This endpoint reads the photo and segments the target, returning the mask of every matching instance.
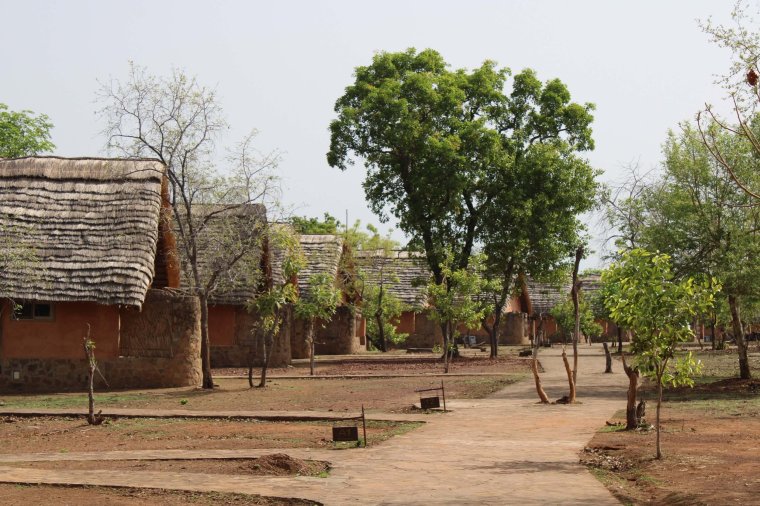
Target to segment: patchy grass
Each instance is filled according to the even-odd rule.
[[[415,390],[440,386],[442,379],[445,385],[447,398],[475,398],[484,397],[524,377],[524,373],[514,373],[509,375],[485,376],[378,378],[369,378],[272,379],[266,388],[249,388],[246,379],[217,379],[218,387],[212,391],[198,388],[181,388],[96,394],[96,408],[182,409],[198,411],[226,411],[313,410],[358,413],[363,405],[370,412],[387,411],[394,412],[401,411],[418,401],[418,395]],[[51,395],[7,395],[2,397],[5,408],[79,408],[83,410],[87,407],[87,395],[80,393],[64,393]]]
[[[285,448],[306,447],[332,448],[332,421],[270,422],[246,419],[183,419],[129,418],[109,419],[101,426],[89,426],[82,418],[40,417],[20,417],[8,419],[0,425],[0,438],[3,442],[1,453],[92,451],[108,450],[189,449]],[[419,427],[419,423],[367,421],[367,435],[371,446]]]
[[[65,393],[63,394],[23,395],[7,395],[3,397],[3,407],[14,408],[37,409],[51,409],[86,408],[88,403],[88,398],[87,394],[74,393]],[[139,392],[135,393],[117,393],[97,394],[94,396],[96,406],[103,405],[120,405],[144,401],[150,394],[146,392]]]

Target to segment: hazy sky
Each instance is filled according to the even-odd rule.
[[[295,205],[297,214],[319,216],[326,211],[342,219],[348,208],[350,221],[378,222],[367,208],[361,185],[364,170],[360,165],[344,173],[329,167],[325,161],[334,102],[351,81],[354,67],[370,63],[374,51],[434,48],[454,67],[472,68],[489,58],[516,71],[532,66],[542,80],[558,77],[567,84],[575,101],[596,103],[594,134],[597,149],[587,156],[594,166],[605,171],[604,180],[620,179],[623,166],[638,162],[643,169],[657,166],[666,131],[693,117],[705,102],[720,103],[723,93],[713,84],[714,76],[728,69],[728,54],[709,43],[695,21],[712,16],[718,22],[728,22],[732,3],[703,0],[655,1],[432,1],[160,1],[68,1],[0,0],[0,101],[14,110],[27,109],[48,114],[55,125],[53,137],[59,156],[103,155],[102,125],[94,113],[98,81],[126,77],[129,59],[148,68],[151,73],[168,75],[173,65],[197,76],[201,82],[216,88],[232,127],[225,141],[232,145],[253,127],[260,131],[256,146],[263,151],[278,149],[285,152],[281,166],[286,204]]]

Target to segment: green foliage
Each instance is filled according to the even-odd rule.
[[[329,321],[336,311],[340,300],[340,292],[336,286],[335,279],[326,274],[315,274],[310,277],[308,283],[309,286],[307,294],[301,294],[298,300],[295,304],[295,313],[300,318],[314,322],[318,320],[325,322]]]
[[[31,111],[25,110],[17,112],[8,110],[7,105],[0,103],[0,158],[10,158],[28,156],[51,151],[56,148],[50,139],[50,131],[53,127],[48,117],[43,114],[36,115]]]
[[[633,331],[632,351],[636,356],[636,363],[642,373],[652,378],[660,385],[691,385],[698,366],[689,355],[675,361],[674,367],[669,367],[669,362],[673,359],[675,348],[678,344],[693,339],[694,335],[690,325],[696,315],[710,310],[713,305],[715,294],[720,288],[717,282],[695,282],[692,277],[677,281],[671,271],[670,256],[663,254],[651,253],[641,249],[635,249],[622,254],[620,260],[611,266],[603,275],[604,282],[619,288],[610,294],[605,303],[613,319]]]
[[[456,269],[452,267],[453,255],[447,253],[440,267],[443,278],[442,283],[431,282],[427,288],[428,296],[431,307],[430,315],[433,320],[442,324],[451,324],[452,331],[456,332],[457,326],[462,325],[467,329],[478,328],[487,311],[476,297],[483,289],[485,281],[482,275],[482,266],[483,258],[480,254],[473,257],[470,268],[466,269]],[[452,338],[456,336],[452,335],[447,337]]]
[[[572,300],[568,298],[553,308],[550,312],[551,316],[554,317],[561,331],[562,335],[565,339],[571,340],[575,325],[575,318]],[[579,307],[580,325],[581,333],[591,338],[595,338],[600,336],[602,332],[602,327],[596,322],[591,306],[582,293],[579,299]]]
[[[542,83],[530,68],[513,76],[511,90],[504,90],[512,72],[488,60],[474,70],[450,69],[440,54],[430,48],[420,52],[410,49],[401,53],[378,53],[369,66],[355,68],[355,81],[335,104],[336,118],[331,124],[331,141],[327,163],[343,170],[354,163],[354,154],[363,159],[367,171],[363,186],[370,207],[383,221],[393,214],[414,246],[424,251],[435,281],[440,285],[446,276],[440,266],[447,261],[453,270],[468,268],[474,245],[480,243],[488,255],[489,279],[502,283],[500,289],[493,286],[492,311],[499,310],[513,290],[511,285],[517,271],[540,275],[561,267],[582,240],[578,214],[589,210],[593,204],[596,172],[576,153],[594,148],[591,130],[593,104],[574,104],[565,85],[558,78]]]
[[[400,300],[386,290],[382,290],[380,285],[370,284],[365,287],[363,294],[363,313],[366,320],[366,327],[367,335],[373,337],[378,336],[380,331],[376,316],[379,315],[383,326],[383,334],[386,340],[394,344],[400,344],[404,342],[409,334],[398,332],[394,324],[402,314],[404,306]]]
[[[724,288],[724,293],[750,297],[760,295],[756,280],[760,273],[760,265],[756,260],[760,252],[760,237],[757,233],[760,222],[760,207],[752,205],[751,197],[737,191],[734,184],[717,161],[710,154],[699,134],[691,125],[685,124],[679,134],[670,133],[663,149],[665,174],[661,181],[654,185],[643,202],[648,210],[641,240],[649,248],[667,252],[672,256],[674,267],[679,274],[714,276],[719,278]],[[708,128],[726,160],[730,161],[736,173],[746,180],[757,180],[760,184],[760,174],[756,169],[751,145],[740,136],[722,131],[714,124]]]
[[[338,234],[341,227],[341,222],[328,213],[324,213],[324,218],[321,220],[318,218],[313,217],[309,218],[305,216],[302,217],[294,216],[289,219],[290,223],[299,234],[314,234],[318,235],[327,234]]]
[[[294,304],[298,301],[298,291],[295,281],[298,272],[304,267],[305,259],[297,236],[287,227],[274,226],[269,228],[268,237],[270,249],[283,251],[282,270],[283,280],[275,280],[264,292],[257,295],[255,299],[249,302],[249,310],[254,310],[259,317],[259,328],[272,335],[277,333],[283,320],[282,311],[287,305]]]

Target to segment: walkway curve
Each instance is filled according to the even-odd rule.
[[[330,460],[334,466],[329,478],[308,478],[256,477],[144,471],[129,472],[100,470],[84,471],[32,469],[2,466],[1,461],[10,462],[8,455],[0,461],[0,482],[100,485],[158,488],[200,491],[235,492],[310,499],[329,505],[428,505],[433,504],[482,505],[528,504],[609,505],[620,503],[578,461],[578,453],[597,430],[616,411],[624,407],[626,379],[623,373],[603,374],[604,358],[599,348],[583,347],[579,364],[578,405],[538,405],[532,378],[509,386],[487,399],[449,401],[450,413],[430,418],[424,426],[374,447],[342,451],[287,450],[289,454]],[[558,349],[542,350],[543,384],[550,397],[556,399],[567,393],[567,380]],[[198,453],[176,451],[158,458],[198,458]],[[47,460],[42,453],[29,460]]]

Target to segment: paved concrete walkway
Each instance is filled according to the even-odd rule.
[[[30,469],[0,466],[0,482],[79,484],[166,488],[201,491],[238,492],[311,499],[330,505],[366,504],[401,505],[455,504],[459,505],[552,504],[602,505],[619,503],[578,462],[578,453],[598,428],[625,403],[625,376],[619,371],[615,374],[602,374],[605,359],[599,349],[582,347],[579,370],[579,405],[538,405],[532,378],[510,386],[488,399],[451,401],[452,413],[433,417],[421,428],[368,449],[336,451],[312,450],[286,450],[292,456],[325,459],[333,463],[333,470],[328,478],[297,478],[257,477],[140,471],[129,472],[100,470],[84,471]],[[540,358],[546,371],[541,376],[549,398],[556,399],[567,393],[566,376],[558,350],[544,350]],[[191,452],[178,451],[142,452],[144,458],[190,458],[259,455],[258,450]],[[108,452],[100,458],[139,458],[138,452]],[[59,460],[51,454],[36,454],[23,457],[31,460]],[[93,454],[66,454],[67,459],[93,458]]]

